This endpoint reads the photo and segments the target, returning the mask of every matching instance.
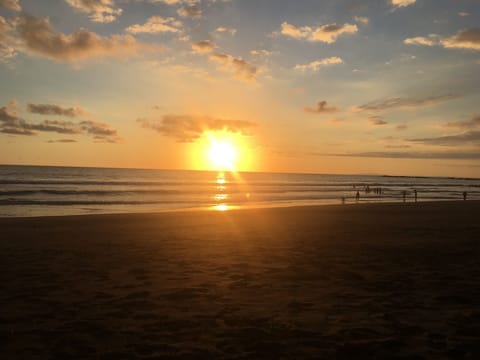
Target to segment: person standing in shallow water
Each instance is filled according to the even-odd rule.
[[[463,200],[465,201],[467,198],[467,193],[465,190],[463,193]]]
[[[415,202],[417,202],[417,198],[418,196],[417,191],[418,190],[414,189],[414,196]]]
[[[356,193],[356,202],[358,202],[360,198],[360,194],[358,190]]]

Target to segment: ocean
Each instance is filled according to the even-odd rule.
[[[480,200],[480,179],[365,175],[293,174],[283,173],[222,173],[202,171],[127,169],[68,167],[0,165],[0,217],[11,217],[47,216],[114,213],[172,211],[195,209],[227,210],[236,208],[326,204],[349,204],[371,202],[415,202],[415,191],[418,201],[463,200],[463,193],[467,191],[467,200]]]

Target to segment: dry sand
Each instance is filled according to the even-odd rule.
[[[0,354],[2,359],[193,359],[229,358],[240,359],[306,359],[310,358],[341,359],[480,359],[480,202],[460,201],[440,203],[354,205],[247,210],[243,211],[83,216],[73,217],[0,219]]]

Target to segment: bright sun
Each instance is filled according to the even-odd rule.
[[[223,140],[221,141],[212,139],[209,148],[208,153],[208,157],[211,164],[216,170],[228,170],[232,171],[235,170],[235,164],[237,156],[237,152],[235,147],[230,142]]]
[[[210,148],[208,150],[208,158],[212,166],[217,170],[235,170],[235,161],[237,157],[237,151],[231,143],[226,141],[212,140],[210,144]]]

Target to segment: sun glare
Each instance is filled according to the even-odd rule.
[[[215,170],[227,170],[231,171],[235,170],[235,164],[237,156],[237,151],[235,147],[229,142],[225,140],[212,140],[208,152],[208,157],[210,162],[212,166]]]

